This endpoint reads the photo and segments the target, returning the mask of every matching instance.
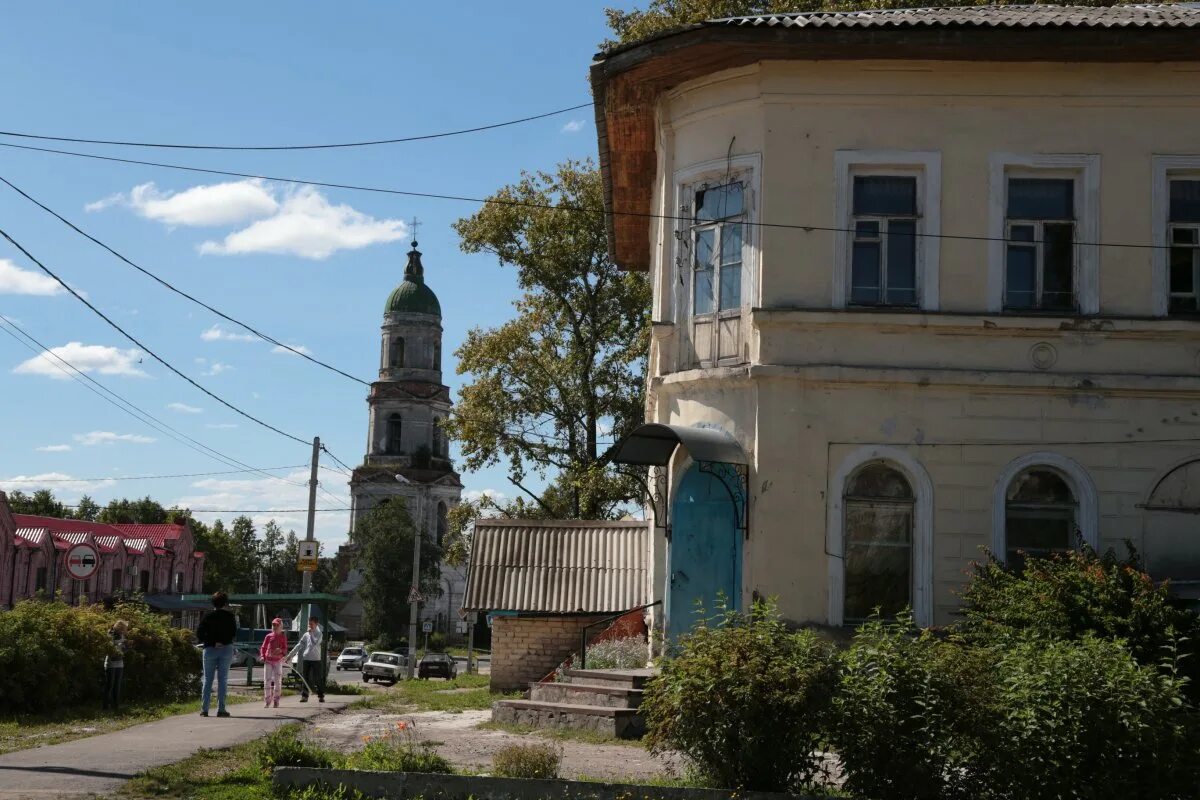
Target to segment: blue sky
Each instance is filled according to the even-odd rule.
[[[588,101],[587,68],[605,29],[601,2],[474,2],[445,6],[413,3],[31,3],[9,7],[0,37],[0,72],[5,79],[0,129],[53,135],[191,143],[258,144],[326,142],[418,135],[523,117]],[[0,148],[0,174],[131,259],[233,316],[369,381],[377,374],[379,328],[384,299],[401,278],[408,244],[407,221],[418,216],[428,282],[440,297],[444,313],[446,381],[455,392],[461,383],[452,354],[471,326],[495,326],[511,316],[516,276],[490,256],[462,254],[450,224],[477,209],[473,204],[250,182]],[[0,226],[148,346],[228,401],[303,439],[317,434],[341,460],[354,465],[362,459],[366,436],[365,387],[235,334],[244,333],[151,282],[0,184]],[[305,505],[306,488],[249,474],[196,479],[72,482],[80,478],[206,472],[229,469],[122,413],[26,350],[0,333],[0,488],[39,488],[13,478],[43,476],[69,502],[85,491],[102,503],[115,497],[150,495],[164,502],[223,508],[295,508]],[[443,140],[350,150],[280,153],[228,153],[59,145],[68,149],[244,172],[483,197],[527,170],[550,169],[562,159],[594,156],[595,137],[590,108],[517,127]],[[0,240],[0,312],[103,384],[187,435],[256,468],[303,464],[309,450],[236,416],[159,366],[66,293],[51,294],[33,263]],[[467,490],[513,493],[500,469],[463,475]],[[323,471],[319,506],[347,505],[345,478]],[[347,513],[318,514],[318,536],[332,545],[344,539]],[[303,515],[274,514],[286,526],[303,532]],[[307,470],[273,473],[302,484]]]

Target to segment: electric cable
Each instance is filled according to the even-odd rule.
[[[1,175],[0,181],[29,201],[54,217],[77,233],[105,250],[120,260],[147,276],[174,293],[202,307],[221,318],[242,328],[257,337],[329,370],[366,386],[371,386],[370,382],[358,378],[301,350],[286,344],[227,314],[175,286],[158,275],[144,268],[105,243],[83,230],[55,211],[34,198]]]
[[[483,198],[311,180],[214,169],[93,154],[0,142],[0,146],[24,150],[197,173],[307,185],[319,187],[429,199],[434,199],[599,215],[607,217],[623,217],[694,223],[690,217],[649,212],[620,211],[550,203],[540,203],[503,198]],[[811,232],[854,233],[855,229],[850,227],[744,220],[739,223],[748,227],[805,231]],[[1013,239],[981,235],[917,232],[903,235],[912,237],[985,242],[1016,242],[1024,245],[1040,243],[1044,240]],[[1170,244],[1163,245],[1125,242],[1098,242],[1078,241],[1073,244],[1079,247],[1102,247],[1151,250],[1170,249]]]
[[[63,483],[86,482],[105,482],[205,477],[294,469],[299,469],[309,465],[306,464],[275,467],[255,468],[208,472],[155,475],[121,476],[66,478],[26,478],[0,479],[4,483]]]
[[[430,134],[375,140],[319,144],[255,146],[241,145],[205,145],[95,139],[89,138],[42,135],[13,131],[0,131],[1,136],[48,141],[132,147],[219,151],[287,151],[356,148],[446,138],[502,128],[539,120],[594,106],[593,102],[589,102],[508,121]]]
[[[180,508],[179,510],[189,512],[193,514],[200,513],[261,514],[307,513],[309,509],[305,508],[283,509],[208,509]],[[349,507],[341,507],[337,508],[315,508],[315,512],[341,512],[353,510]],[[63,504],[63,508],[78,508],[79,505]]]
[[[35,257],[6,231],[0,227],[0,236],[7,240],[32,262],[57,282],[73,296],[126,338],[169,370],[211,398],[247,419],[279,435],[304,445],[309,446],[310,442],[286,432],[246,412],[212,392],[182,372],[126,331],[81,295]]]

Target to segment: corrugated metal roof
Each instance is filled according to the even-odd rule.
[[[709,21],[701,25],[760,26],[789,28],[918,27],[1068,28],[1115,28],[1200,27],[1200,8],[1176,3],[1172,5],[1124,5],[1107,7],[1042,5],[1017,5],[896,9],[880,9],[840,12],[816,12],[744,16]]]
[[[618,613],[648,602],[648,542],[646,521],[603,521],[479,520],[474,530],[467,586],[462,608],[469,610],[510,611],[537,613]]]
[[[110,526],[125,535],[149,538],[157,544],[162,545],[164,541],[176,539],[181,536],[185,526],[176,524],[114,524]]]
[[[121,545],[122,537],[115,535],[98,535],[93,538],[103,552],[114,552]]]
[[[41,546],[44,542],[44,538],[48,535],[48,531],[44,528],[36,527],[19,527],[14,532],[17,539],[22,540],[29,545],[36,546]]]
[[[68,542],[72,545],[91,543],[92,539],[90,532],[78,531],[54,531],[53,534],[57,540]]]

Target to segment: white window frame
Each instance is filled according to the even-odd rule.
[[[828,621],[831,626],[844,625],[845,559],[845,516],[844,498],[846,482],[853,473],[868,462],[882,461],[901,472],[909,482],[914,493],[912,584],[912,608],[915,623],[923,628],[933,624],[933,509],[934,491],[932,481],[923,466],[906,451],[886,446],[866,446],[853,451],[842,462],[837,471],[830,474],[828,489],[826,551],[828,555]]]
[[[988,284],[987,310],[992,313],[1031,314],[1091,315],[1099,313],[1099,284],[1100,250],[1096,245],[1099,239],[1100,199],[1100,156],[1096,154],[1028,154],[994,153],[989,158],[988,203],[989,207]],[[1004,309],[1006,272],[1007,206],[1008,177],[1029,178],[1072,178],[1075,182],[1075,201],[1076,227],[1074,241],[1073,284],[1075,295],[1075,309],[1059,311]]]
[[[1086,469],[1073,459],[1058,453],[1045,451],[1026,454],[1011,461],[999,475],[994,486],[992,515],[993,519],[992,553],[999,561],[1005,561],[1007,549],[1006,531],[1007,513],[1007,494],[1009,488],[1018,475],[1031,468],[1043,467],[1059,473],[1067,483],[1076,500],[1076,524],[1084,541],[1094,549],[1099,550],[1098,521],[1098,495],[1095,485]]]
[[[1169,207],[1169,183],[1172,178],[1179,178],[1200,180],[1200,155],[1154,155],[1152,159],[1152,196],[1151,201],[1153,230],[1152,242],[1155,246],[1152,259],[1152,275],[1154,291],[1153,314],[1158,317],[1169,317],[1170,280],[1168,223]]]
[[[901,175],[917,177],[917,239],[916,258],[917,308],[927,311],[936,311],[939,307],[939,282],[941,202],[941,153],[936,151],[840,150],[835,152],[835,212],[838,230],[835,236],[834,265],[831,306],[837,309],[860,308],[849,303],[851,275],[851,252],[853,245],[853,177],[869,175]],[[877,307],[903,309],[912,307],[883,305]]]
[[[692,276],[693,269],[690,237],[695,192],[706,184],[714,187],[740,180],[743,185],[743,223],[741,288],[739,308],[721,311],[718,285],[714,280],[714,337],[719,334],[717,319],[744,318],[757,301],[759,259],[761,238],[757,223],[761,216],[760,199],[761,155],[748,154],[699,163],[676,171],[673,176],[674,202],[667,215],[675,217],[672,256],[667,262],[674,299],[673,315],[680,332],[680,362],[688,368],[709,367],[744,362],[743,356],[693,363],[692,303],[693,299]]]

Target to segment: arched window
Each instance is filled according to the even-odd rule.
[[[444,457],[446,454],[445,434],[441,426],[441,419],[434,417],[433,424],[433,455],[437,457]]]
[[[846,480],[843,499],[844,515],[844,594],[843,617],[845,622],[863,621],[878,609],[884,617],[892,617],[913,604],[913,543],[915,496],[912,488],[903,474],[887,463],[875,462],[862,467]]]
[[[402,417],[398,414],[391,414],[387,420],[384,447],[385,453],[390,454],[398,454],[402,453]]]
[[[441,370],[442,350],[442,344],[440,338],[435,341],[434,348],[434,360],[433,369],[437,370]]]
[[[1068,551],[1075,546],[1078,502],[1067,481],[1061,473],[1048,467],[1036,466],[1019,473],[1009,484],[1005,496],[1005,562],[1019,569],[1023,566],[1024,555],[1045,557],[1053,553]]]
[[[448,511],[445,502],[439,502],[437,509],[437,546],[443,547],[449,529],[448,524]]]
[[[390,366],[394,368],[400,368],[404,367],[405,361],[405,341],[403,337],[396,336],[393,340],[390,347]]]

